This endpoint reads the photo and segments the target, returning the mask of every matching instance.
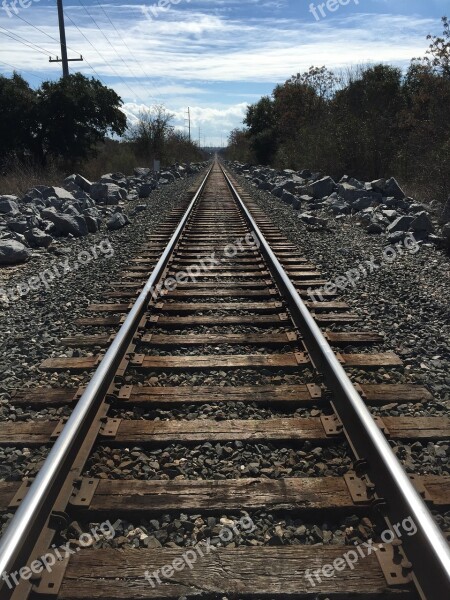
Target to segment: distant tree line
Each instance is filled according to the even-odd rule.
[[[275,88],[271,97],[264,97],[257,103],[248,107],[244,123],[248,127],[232,131],[229,141],[228,159],[271,165],[281,168],[309,168],[331,174],[338,178],[345,173],[367,180],[395,174],[421,191],[426,191],[445,197],[450,193],[450,21],[444,16],[442,20],[444,29],[442,37],[428,36],[430,46],[424,58],[413,59],[406,73],[395,67],[383,64],[353,68],[338,75],[323,67],[311,67],[309,71],[295,76]]]
[[[0,76],[0,173],[5,174],[17,172],[26,168],[42,174],[68,170],[75,168],[85,169],[93,176],[112,170],[122,170],[131,169],[139,163],[151,164],[154,157],[165,163],[202,159],[202,154],[197,146],[189,141],[186,136],[175,130],[171,124],[173,117],[163,106],[155,106],[142,113],[136,125],[128,128],[126,116],[121,109],[122,101],[115,91],[105,86],[98,79],[88,78],[79,73],[55,81],[46,81],[37,89],[32,89],[25,79],[15,72],[11,77]]]
[[[6,165],[10,162],[33,162],[45,166],[50,159],[58,159],[68,162],[75,162],[86,158],[97,144],[108,134],[122,135],[126,128],[126,117],[120,109],[122,102],[119,96],[96,79],[89,79],[78,73],[54,82],[46,81],[35,91],[19,74],[14,73],[11,79],[0,75],[0,161]]]

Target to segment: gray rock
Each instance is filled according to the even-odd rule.
[[[307,186],[308,193],[314,197],[320,199],[331,194],[335,190],[336,184],[331,177],[325,177],[321,179],[312,183]]]
[[[384,217],[385,216],[391,222],[398,217],[398,212],[394,210],[386,209],[388,210],[383,210],[381,211]]]
[[[405,194],[394,177],[387,180],[383,179],[376,180],[371,182],[372,189],[383,194],[383,196],[392,197],[396,199],[401,199],[405,198]]]
[[[394,243],[402,242],[405,238],[407,234],[405,231],[396,231],[394,232],[389,234],[387,240],[390,244],[396,244]]]
[[[259,189],[266,191],[271,191],[273,187],[273,185],[269,182],[265,181],[261,181],[258,185]]]
[[[450,249],[450,222],[446,224],[445,224],[442,229],[441,235],[444,241],[445,246]]]
[[[90,233],[96,233],[99,231],[100,227],[100,219],[93,216],[89,214],[85,214],[84,217],[89,234]]]
[[[293,202],[296,198],[297,197],[288,191],[284,191],[281,197],[281,200],[287,204],[292,204]]]
[[[149,197],[151,193],[157,186],[157,185],[155,181],[151,181],[143,184],[138,187],[138,194],[139,198],[145,198]]]
[[[284,192],[284,189],[282,185],[277,185],[272,189],[271,193],[275,196],[281,198]]]
[[[22,263],[29,259],[31,255],[31,251],[25,246],[21,243],[17,241],[13,240],[0,240],[0,265],[12,265]]]
[[[85,219],[81,216],[67,215],[58,213],[52,209],[45,209],[42,213],[42,217],[50,221],[54,224],[54,231],[55,235],[66,236],[70,234],[76,237],[81,237],[88,234],[88,228]]]
[[[338,184],[338,193],[346,202],[350,203],[354,203],[360,199],[364,198],[366,199],[363,204],[364,208],[369,206],[373,202],[382,202],[382,197],[381,193],[364,189],[360,189],[348,183]],[[366,206],[367,202],[367,199],[370,199],[370,203]]]
[[[122,228],[128,224],[129,223],[130,223],[129,219],[124,214],[120,213],[114,213],[108,220],[106,224],[108,230],[117,230]]]
[[[173,182],[174,182],[176,178],[174,174],[172,172],[168,171],[164,171],[160,173],[161,178],[163,178],[167,180],[172,183]]]
[[[352,209],[356,211],[360,211],[366,209],[370,207],[373,201],[370,197],[365,196],[358,199],[352,203]]]
[[[147,204],[138,204],[130,214],[134,215],[144,211],[147,210],[148,206]]]
[[[371,222],[367,228],[367,232],[370,234],[380,234],[384,231],[382,226],[379,223]]]
[[[416,213],[427,210],[426,209],[426,207],[424,205],[417,203],[411,203],[409,207],[409,211],[412,213]]]
[[[298,215],[298,218],[307,224],[317,226],[315,225],[324,227],[327,226],[327,220],[315,216],[308,213],[302,213]]]
[[[91,188],[92,183],[80,174],[72,174],[64,180],[64,185],[74,184],[76,186],[88,194]]]
[[[427,212],[421,210],[415,217],[410,226],[411,231],[420,232],[424,231],[428,233],[434,233],[434,226]]]
[[[5,195],[0,197],[0,214],[15,215],[19,212],[19,207],[17,203],[18,198],[15,196],[9,196]]]
[[[53,241],[53,237],[38,229],[34,228],[25,232],[24,236],[29,245],[34,248],[38,248],[42,247],[47,248],[50,246]]]
[[[134,175],[139,178],[147,177],[151,175],[152,174],[152,170],[150,168],[142,167],[136,167],[138,168],[134,168]]]
[[[62,210],[63,214],[66,214],[74,216],[79,216],[80,214],[80,212],[75,206],[71,205],[73,206],[68,206]]]
[[[56,198],[61,201],[74,201],[75,199],[73,195],[68,191],[63,188],[59,187],[47,187],[43,192],[43,197],[47,199],[51,197]]]
[[[29,229],[29,225],[27,221],[25,220],[12,220],[7,223],[9,229],[14,232],[22,234],[28,229]]]
[[[339,198],[335,200],[330,204],[330,210],[336,215],[341,215],[348,214],[350,211],[350,207],[343,199]]]
[[[122,200],[126,198],[127,194],[127,190],[119,186],[114,183],[108,183],[101,182],[92,184],[90,192],[91,197],[96,201],[104,203],[108,205],[116,205]]]
[[[402,216],[394,220],[386,229],[387,233],[393,233],[399,231],[407,231],[414,220],[414,217],[410,216]]]

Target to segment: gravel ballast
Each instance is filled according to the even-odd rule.
[[[256,189],[245,177],[234,175],[242,187],[251,193],[256,202],[292,242],[298,247],[300,255],[309,259],[322,273],[324,279],[332,281],[373,257],[382,267],[361,277],[354,285],[339,291],[339,298],[348,301],[353,312],[360,314],[360,321],[350,326],[334,327],[340,330],[371,330],[384,334],[384,343],[370,346],[368,351],[394,351],[401,357],[405,364],[404,375],[394,380],[394,372],[378,370],[377,375],[386,383],[407,382],[425,385],[435,397],[430,407],[439,411],[450,406],[450,371],[449,330],[450,266],[449,257],[432,245],[425,244],[415,253],[405,250],[391,263],[382,261],[383,252],[388,244],[385,238],[370,235],[349,217],[342,220],[329,220],[328,228],[319,228],[306,225],[298,216],[299,212],[267,192]]]

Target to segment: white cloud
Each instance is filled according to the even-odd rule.
[[[126,111],[132,116],[136,105],[147,105],[160,99],[182,120],[181,114],[190,104],[194,119],[204,124],[208,131],[217,131],[220,126],[231,128],[240,124],[247,102],[255,102],[254,84],[269,90],[295,73],[306,70],[311,65],[325,65],[336,68],[356,63],[383,61],[405,66],[413,56],[423,55],[427,44],[426,33],[440,31],[435,19],[389,14],[348,14],[320,21],[282,18],[286,0],[193,0],[189,11],[175,7],[151,22],[145,18],[138,5],[103,5],[119,31],[120,36],[96,4],[87,8],[113,46],[109,44],[80,5],[66,5],[66,14],[79,26],[80,32],[67,20],[67,36],[70,57],[82,53],[87,62],[71,64],[85,74],[98,75],[124,98]],[[54,56],[60,54],[57,21],[53,7],[35,4],[21,14],[46,33],[41,32],[17,19],[3,19],[1,24],[33,44],[37,44]],[[2,61],[46,78],[59,76],[61,65],[50,65],[45,55],[10,40],[2,48]],[[238,5],[252,7],[249,19],[238,20],[231,10]],[[273,19],[264,18],[268,13],[258,9],[272,9]],[[0,63],[0,72],[7,70]],[[146,0],[149,6],[154,0]]]

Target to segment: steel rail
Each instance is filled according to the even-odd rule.
[[[362,399],[298,293],[294,285],[278,260],[221,164],[226,180],[249,226],[261,245],[260,249],[289,307],[293,319],[303,336],[306,346],[315,366],[323,375],[336,401],[337,413],[344,426],[347,437],[357,456],[366,463],[366,472],[387,503],[387,511],[391,525],[411,517],[418,529],[415,535],[401,537],[408,559],[413,563],[413,579],[419,593],[427,600],[442,600],[450,595],[450,549],[447,541],[436,524],[427,506],[412,484],[385,437],[376,424]]]
[[[55,497],[59,490],[60,479],[74,450],[81,445],[83,433],[93,414],[95,415],[113,381],[117,369],[128,350],[143,315],[147,309],[152,293],[162,277],[165,269],[175,247],[212,171],[211,166],[176,229],[172,237],[124,322],[77,404],[20,505],[0,541],[0,574],[20,569],[24,564],[19,564],[31,550],[39,535],[35,526],[43,523],[50,515]],[[0,589],[2,600],[8,591]]]

